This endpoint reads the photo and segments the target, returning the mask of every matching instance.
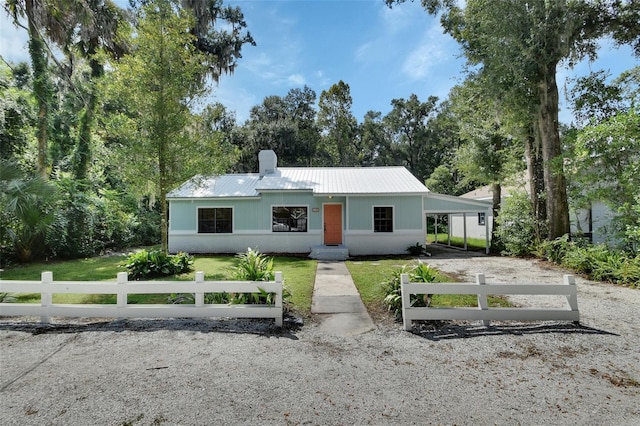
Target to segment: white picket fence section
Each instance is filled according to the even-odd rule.
[[[41,293],[41,303],[0,303],[0,316],[40,316],[43,323],[49,323],[52,316],[69,317],[146,318],[220,317],[243,318],[274,318],[276,326],[281,327],[283,319],[283,304],[282,300],[283,276],[281,272],[275,272],[275,281],[263,282],[239,281],[204,281],[204,272],[196,272],[194,281],[128,281],[127,272],[117,273],[117,282],[54,281],[52,272],[43,272],[39,281],[0,280],[0,293]],[[275,295],[274,304],[204,304],[204,293],[255,293],[261,290]],[[175,293],[193,293],[195,304],[127,304],[128,294],[165,294],[169,295]],[[117,304],[52,304],[52,295],[58,293],[87,294],[117,294]]]
[[[571,275],[564,275],[564,284],[516,284],[500,283],[486,284],[484,274],[476,274],[476,283],[409,283],[409,274],[401,274],[401,288],[403,323],[404,330],[412,330],[412,320],[482,320],[485,326],[490,325],[490,320],[556,320],[579,321],[579,316],[575,278]],[[566,296],[567,305],[566,309],[548,308],[527,308],[523,307],[513,308],[488,308],[487,295],[524,295],[555,295]],[[431,294],[477,294],[478,307],[435,308],[431,307],[410,307],[410,298],[412,294],[420,295]]]

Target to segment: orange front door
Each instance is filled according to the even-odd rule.
[[[342,244],[342,205],[338,204],[325,204],[323,213],[324,217],[324,245],[338,245]]]

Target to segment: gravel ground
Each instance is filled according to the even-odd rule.
[[[368,424],[473,424],[538,425],[543,424],[640,425],[640,291],[577,279],[581,325],[548,322],[495,324],[490,327],[461,323],[419,326],[416,334],[402,331],[400,324],[380,322],[376,331],[353,337],[324,336],[313,324],[276,330],[266,321],[158,320],[103,321],[96,319],[61,321],[46,327],[12,318],[0,321],[0,422],[4,425],[128,425],[291,424],[329,425]],[[498,258],[453,251],[436,250],[426,262],[469,281],[476,272],[485,272],[488,281],[561,282],[563,272],[538,261]],[[525,305],[531,300],[515,300]]]

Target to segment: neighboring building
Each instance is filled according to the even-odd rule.
[[[490,239],[492,234],[493,216],[492,208],[487,211],[474,214],[452,214],[449,218],[449,231],[451,236],[460,237],[464,235],[465,231],[468,238],[481,239],[485,240]],[[486,202],[491,206],[493,201],[493,194],[489,185],[471,191],[460,196],[462,198]],[[508,189],[503,189],[503,195]]]
[[[594,243],[602,243],[611,242],[608,228],[613,217],[613,212],[604,204],[600,202],[592,202],[589,208],[570,211],[571,233],[575,235],[583,235],[587,237]],[[484,239],[488,236],[491,237],[493,221],[493,214],[491,209],[489,212],[472,215],[450,215],[450,231],[452,236],[462,236],[465,222],[467,237],[473,238]],[[492,203],[492,195],[491,186],[488,185],[471,191],[459,197],[471,199]],[[510,196],[513,191],[520,190],[528,190],[528,185],[523,184],[521,187],[505,186],[501,189],[503,199]]]
[[[418,242],[424,243],[426,232],[425,214],[445,211],[486,211],[490,206],[485,203],[432,193],[404,167],[376,167],[332,168],[278,167],[276,154],[272,151],[261,151],[259,155],[260,173],[232,174],[215,177],[195,177],[167,195],[169,206],[169,248],[170,252],[185,251],[196,253],[230,253],[246,251],[249,246],[268,253],[308,253],[317,258],[326,257],[345,258],[349,255],[394,254],[406,253],[407,247]]]

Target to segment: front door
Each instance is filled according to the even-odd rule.
[[[342,244],[342,204],[325,204],[323,212],[324,220],[324,245],[338,245]]]

